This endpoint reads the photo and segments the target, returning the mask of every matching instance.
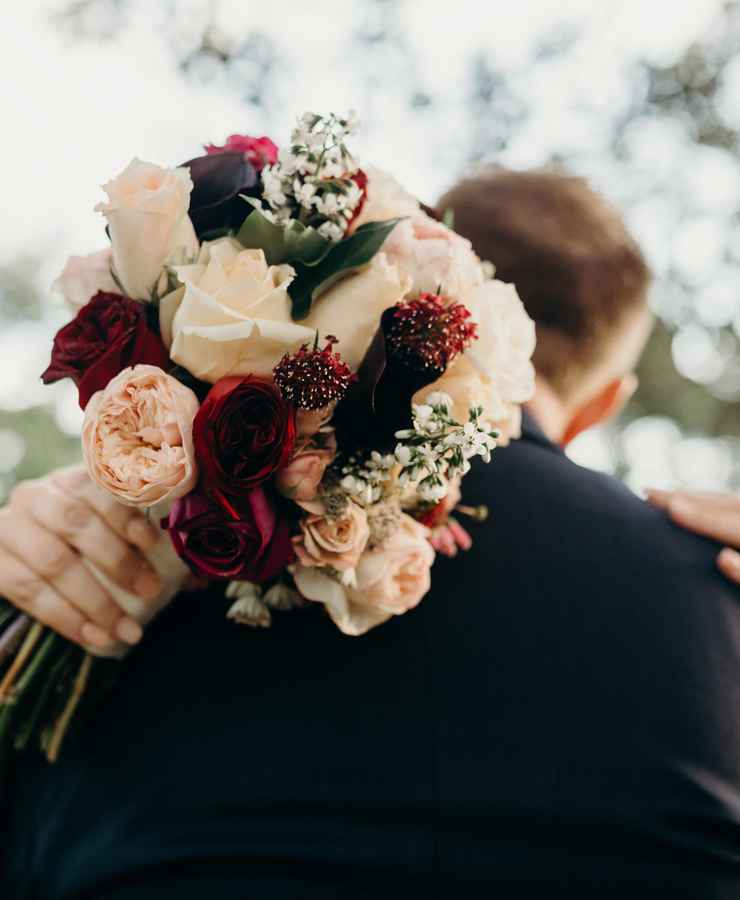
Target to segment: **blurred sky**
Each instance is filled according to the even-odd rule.
[[[637,116],[624,135],[621,160],[612,149],[614,129],[634,105],[641,88],[634,75],[637,60],[668,67],[716,22],[720,0],[521,0],[510,2],[399,0],[396,4],[324,0],[306,3],[188,0],[167,3],[115,0],[83,3],[28,0],[5,9],[3,51],[0,55],[4,134],[1,173],[5,216],[0,235],[0,266],[29,255],[45,302],[41,320],[6,322],[0,332],[0,409],[23,409],[54,400],[57,424],[72,433],[81,419],[69,387],[41,388],[37,378],[47,362],[50,337],[66,315],[47,289],[69,253],[86,253],[104,245],[103,221],[93,210],[102,184],[136,156],[169,166],[199,154],[202,144],[235,132],[268,133],[280,143],[301,110],[358,110],[365,126],[355,145],[359,157],[393,170],[411,191],[431,203],[471,162],[471,147],[496,136],[496,121],[481,121],[470,94],[471,59],[490,57],[508,79],[499,114],[519,123],[496,160],[520,168],[560,157],[621,205],[659,277],[676,268],[691,288],[690,316],[672,295],[669,303],[658,288],[652,302],[674,329],[673,358],[680,373],[703,385],[727,376],[727,398],[740,397],[740,375],[734,341],[719,346],[716,329],[740,323],[737,268],[725,265],[728,241],[740,257],[740,164],[723,149],[696,144],[681,117]],[[734,444],[683,433],[678,425],[652,411],[623,432],[601,431],[582,439],[573,451],[577,459],[607,470],[616,468],[617,441],[629,482],[636,489],[648,482],[719,488],[732,483]],[[256,31],[261,37],[252,56],[240,54],[229,67],[199,50],[206,27],[226,49]],[[719,98],[720,109],[731,128],[740,125],[740,58],[726,71]],[[392,5],[398,29],[392,40],[373,41],[372,34]],[[11,435],[0,431],[0,472],[21,451]],[[269,81],[256,105],[247,95],[263,70]],[[418,101],[409,106],[409,85]]]

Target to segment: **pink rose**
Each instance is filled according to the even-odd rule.
[[[310,514],[300,522],[301,534],[293,538],[295,552],[299,561],[304,567],[328,566],[340,571],[347,571],[355,568],[366,547],[370,533],[366,514],[363,509],[350,501],[342,515],[328,516],[321,502],[305,503],[301,504]]]
[[[316,434],[332,417],[336,403],[332,403],[328,406],[318,410],[312,410],[300,408],[296,409],[296,426],[298,438],[309,438]]]
[[[62,272],[53,283],[52,289],[60,293],[71,310],[76,313],[89,302],[92,297],[100,291],[117,294],[119,290],[111,274],[112,258],[112,249],[108,248],[83,256],[69,256]]]
[[[192,422],[198,410],[198,400],[192,391],[157,367],[145,364],[123,370],[102,390],[95,393],[87,405],[82,434],[83,454],[91,478],[125,505],[147,507],[184,496],[192,490],[197,480],[192,434]]]
[[[422,212],[412,218],[401,221],[383,245],[383,251],[392,265],[412,280],[412,292],[417,293],[440,293],[465,303],[469,293],[484,282],[484,273],[479,259],[473,251],[471,243],[444,225]]]
[[[326,469],[336,457],[337,444],[333,428],[316,434],[299,448],[288,465],[277,473],[275,482],[278,491],[285,496],[297,502],[310,501],[314,499]]]
[[[468,551],[472,545],[472,539],[466,530],[454,519],[449,519],[446,523],[434,529],[430,538],[430,543],[437,552],[454,559],[459,550]]]
[[[258,137],[236,134],[232,134],[226,140],[224,145],[209,144],[205,146],[206,154],[211,155],[229,152],[242,152],[250,164],[259,171],[267,165],[274,165],[278,159],[278,149],[274,142],[266,136]]]
[[[398,615],[416,606],[431,587],[431,569],[435,556],[429,541],[429,530],[411,517],[403,513],[398,528],[380,548],[364,553],[356,568],[356,586],[348,590],[349,600],[355,603]]]

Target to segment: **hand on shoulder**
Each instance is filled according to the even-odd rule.
[[[740,584],[740,513],[740,497],[724,494],[648,489],[647,494],[648,502],[664,510],[675,523],[698,534],[705,536],[727,545],[718,556],[717,565],[726,577],[735,583]]]

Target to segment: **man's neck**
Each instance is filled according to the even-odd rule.
[[[527,402],[526,409],[537,421],[545,435],[554,443],[561,445],[569,420],[569,412],[562,400],[545,379],[538,374],[536,378],[535,393],[531,400]]]

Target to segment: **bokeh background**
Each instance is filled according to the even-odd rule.
[[[103,220],[93,212],[102,184],[136,156],[169,166],[199,154],[201,144],[238,132],[286,137],[296,115],[305,109],[359,111],[364,126],[355,146],[360,157],[391,169],[416,194],[430,203],[461,174],[488,160],[519,168],[558,161],[586,177],[622,209],[657,275],[651,302],[660,321],[640,369],[640,391],[620,422],[580,437],[570,452],[578,461],[620,475],[637,491],[648,485],[715,489],[740,488],[740,4],[701,0],[519,0],[515,3],[492,0],[314,0],[310,4],[283,0],[25,0],[3,9],[2,104],[0,267],[0,500],[17,480],[79,457],[77,435],[82,419],[70,385],[41,386],[38,375],[46,366],[52,334],[68,317],[49,286],[69,253],[86,253],[104,246]]]

